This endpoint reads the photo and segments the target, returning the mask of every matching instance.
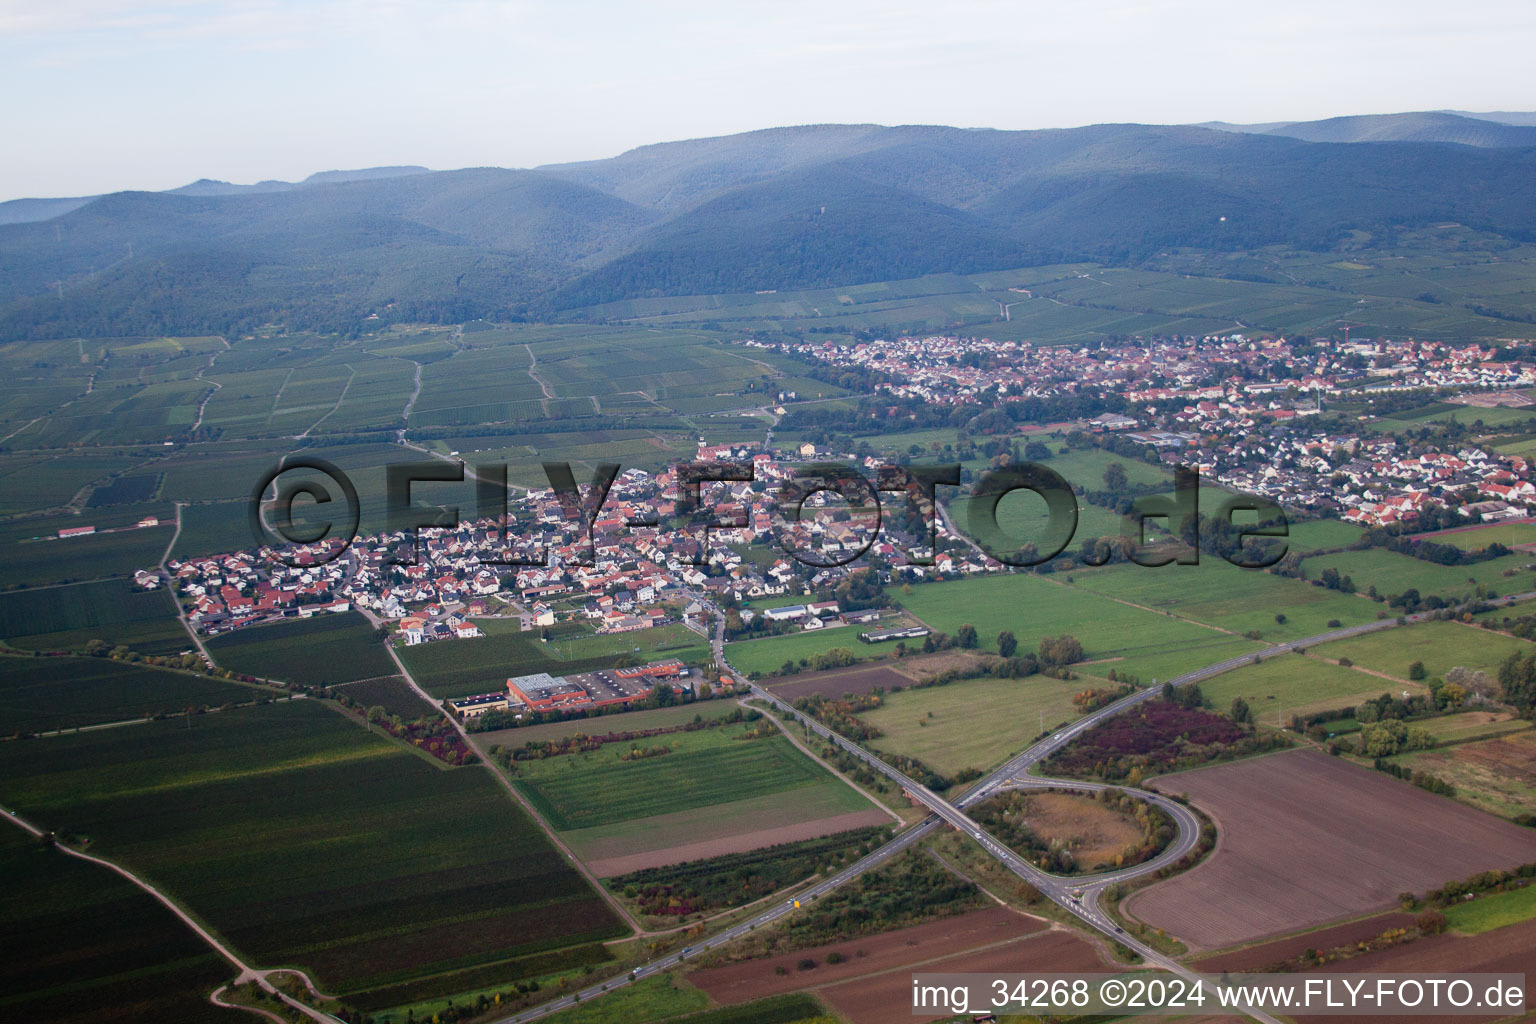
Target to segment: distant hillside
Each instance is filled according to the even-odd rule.
[[[1346,116],[1313,121],[1252,124],[1210,122],[1197,126],[1238,133],[1278,135],[1314,142],[1356,143],[1369,142],[1435,142],[1487,148],[1515,148],[1536,146],[1536,114],[1463,114],[1458,112],[1441,111],[1375,115]]]
[[[487,168],[434,172],[412,167],[321,173],[301,182],[235,186],[205,180],[169,193],[119,193],[90,200],[26,201],[0,229],[0,339],[105,334],[229,332],[270,321],[351,331],[371,314],[397,321],[533,315],[629,297],[846,284],[1073,259],[1133,263],[1174,246],[1230,252],[1278,243],[1325,250],[1341,240],[1452,220],[1512,240],[1536,240],[1536,148],[1510,148],[1515,135],[1536,130],[1438,113],[1337,119],[1257,133],[1186,126],[1104,125],[1054,131],[978,131],[936,126],[817,125],[642,147],[608,160],[524,170]],[[1443,136],[1455,129],[1465,141],[1452,145],[1443,137],[1362,145],[1307,141],[1290,133],[1369,139],[1399,131]]]
[[[23,198],[0,203],[0,225],[49,220],[87,204],[97,197],[75,197],[73,198]]]
[[[1408,114],[1339,117],[1318,121],[1296,123],[1270,130],[1269,134],[1282,135],[1314,142],[1437,142],[1479,147],[1536,147],[1536,127],[1507,125],[1485,120],[1444,113],[1414,113]]]
[[[330,184],[414,175],[428,172],[428,168],[416,166],[401,166],[319,172],[299,182],[268,180],[249,185],[245,185],[204,178],[167,191],[167,195],[216,196],[285,191],[317,184]],[[0,202],[0,224],[25,223],[48,220],[100,198],[96,196],[62,199],[23,199]]]
[[[1454,110],[1442,111],[1442,112],[1469,118],[1491,121],[1511,125],[1536,126],[1536,112],[1506,112],[1502,111],[1488,112],[1474,112]]]

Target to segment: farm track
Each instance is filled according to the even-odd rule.
[[[184,502],[177,502],[175,506],[176,516],[175,530],[159,563],[159,570],[176,606],[178,618],[200,653],[205,665],[211,667],[215,664],[203,641],[187,617],[186,611],[181,601],[176,595],[174,581],[168,567],[169,560],[182,531]]]
[[[235,985],[253,981],[294,1009],[318,1024],[338,1024],[337,1018],[299,1002],[277,988],[268,976],[279,973],[286,973],[301,977],[312,994],[317,991],[306,974],[293,968],[257,969],[242,960],[219,939],[169,896],[134,873],[111,861],[56,843],[53,848],[65,855],[105,868],[122,877],[153,897],[239,972]],[[15,812],[0,808],[0,816],[40,840],[48,833],[22,818]]]
[[[801,899],[816,899],[884,864],[945,824],[970,833],[991,856],[1093,930],[1137,953],[1145,965],[1158,968],[1205,987],[1210,982],[1187,965],[1161,953],[1128,934],[1100,909],[1097,902],[1104,888],[1172,865],[1194,849],[1200,825],[1188,807],[1159,793],[1032,775],[1030,769],[1089,729],[1158,695],[1155,689],[1142,689],[1085,717],[1030,746],[974,785],[955,806],[910,780],[870,752],[809,719],[802,719],[815,733],[895,781],[935,813],[854,864],[803,893]],[[1085,790],[1112,788],[1156,803],[1173,817],[1180,834],[1160,855],[1135,867],[1089,876],[1067,877],[1048,874],[1028,863],[982,830],[962,809],[1005,789],[1052,787]],[[1175,687],[1196,683],[1277,653],[1398,626],[1396,619],[1374,621],[1275,645],[1258,652],[1228,658],[1169,680]],[[596,997],[636,980],[679,967],[687,957],[675,952],[640,966],[627,975],[498,1020],[494,1024],[523,1024]],[[727,944],[794,911],[782,904],[694,944],[690,950],[700,952]],[[717,610],[713,646],[717,661],[729,671],[724,655],[723,616]],[[763,688],[748,683],[754,695],[784,713],[798,715],[790,706]],[[1238,1012],[1268,1024],[1280,1024],[1273,1016],[1255,1009],[1241,1008]],[[1530,592],[1496,599],[1495,604],[1508,604],[1536,596]],[[1409,623],[1428,619],[1428,613],[1405,617]]]

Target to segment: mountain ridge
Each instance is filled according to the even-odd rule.
[[[1131,264],[1175,246],[1228,251],[1278,244],[1325,250],[1346,237],[1386,237],[1403,228],[1452,220],[1517,242],[1536,239],[1536,146],[1515,148],[1426,141],[1315,142],[1276,132],[1237,132],[1210,127],[1109,124],[1037,131],[977,131],[946,126],[810,125],[643,146],[607,160],[524,169],[480,168],[436,172],[410,167],[314,174],[303,182],[234,186],[202,181],[170,192],[121,192],[91,199],[42,221],[0,223],[0,339],[112,333],[229,332],[272,321],[337,330],[353,329],[366,318],[512,317],[635,297],[853,284],[955,269],[973,271],[1075,259]],[[1438,114],[1398,126],[1466,123],[1532,131]]]

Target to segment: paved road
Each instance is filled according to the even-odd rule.
[[[1136,952],[1147,964],[1201,985],[1214,998],[1209,980],[1123,931],[1097,904],[1106,887],[1158,870],[1188,854],[1198,843],[1199,821],[1188,807],[1155,792],[1030,775],[1030,769],[1092,727],[1160,694],[1160,688],[1142,689],[1043,738],[981,780],[952,805],[872,754],[799,713],[763,688],[752,685],[752,693],[781,710],[789,710],[817,734],[901,785],[934,814],[847,868],[799,895],[802,904],[820,897],[884,863],[947,824],[964,831],[1008,869],[1089,926]],[[1070,879],[1040,871],[982,829],[962,810],[1004,789],[1045,787],[1085,789],[1113,788],[1156,804],[1172,816],[1180,832],[1170,847],[1153,860],[1118,871]],[[674,968],[696,954],[730,942],[795,910],[790,900],[665,957],[646,963],[630,974],[498,1020],[495,1024],[522,1024],[594,998],[637,979]],[[1230,658],[1169,680],[1174,687],[1195,683],[1261,659],[1327,642],[1395,627],[1399,622],[1395,616],[1275,645],[1263,650]],[[724,655],[723,618],[705,596],[690,592],[691,597],[717,613],[712,645],[717,661],[734,675]],[[1275,1018],[1255,1008],[1236,1008],[1265,1024],[1280,1024]],[[1489,604],[1502,605],[1536,597],[1535,591],[1495,599]],[[1432,618],[1433,612],[1406,616],[1408,623]]]

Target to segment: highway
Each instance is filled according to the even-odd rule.
[[[1200,824],[1188,806],[1149,790],[1031,775],[1032,768],[1094,726],[1160,695],[1161,686],[1139,690],[1044,737],[973,785],[955,804],[923,787],[866,749],[842,737],[730,668],[724,654],[724,616],[705,596],[691,592],[690,596],[714,612],[716,622],[711,642],[717,662],[757,698],[804,724],[809,730],[897,784],[933,814],[832,877],[826,878],[796,897],[802,904],[818,899],[907,850],[946,824],[964,832],[1010,871],[1091,928],[1137,953],[1148,966],[1168,971],[1204,988],[1211,999],[1216,996],[1209,980],[1124,931],[1099,906],[1100,895],[1109,886],[1156,871],[1183,858],[1198,845]],[[1067,788],[1088,791],[1109,788],[1154,803],[1168,813],[1178,828],[1178,836],[1154,859],[1120,870],[1091,876],[1065,877],[1043,872],[988,833],[963,811],[1000,791],[1026,788]],[[693,955],[721,946],[796,911],[791,899],[669,955],[644,964],[629,974],[498,1020],[495,1024],[522,1024],[591,999],[636,980],[676,967]],[[1294,650],[1398,626],[1398,617],[1391,617],[1278,644],[1224,660],[1167,680],[1175,687],[1196,683],[1233,669]],[[1535,591],[1493,599],[1488,604],[1503,605],[1536,597]],[[1244,1014],[1267,1024],[1281,1023],[1261,1010],[1238,1007]],[[1407,623],[1430,619],[1434,612],[1406,616]]]

